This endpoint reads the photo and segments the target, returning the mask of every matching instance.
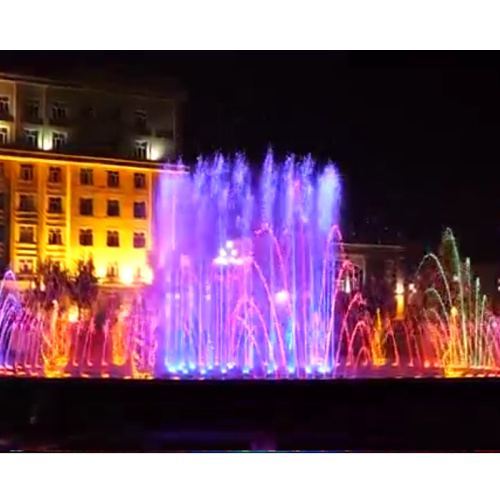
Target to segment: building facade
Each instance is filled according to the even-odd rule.
[[[343,248],[347,258],[351,261],[355,268],[358,280],[356,280],[361,291],[370,287],[370,282],[374,281],[379,287],[382,282],[391,291],[396,292],[398,288],[403,287],[407,279],[405,265],[405,255],[406,251],[403,246],[395,245],[372,244],[350,243],[344,243]]]
[[[132,159],[157,162],[171,160],[176,157],[181,137],[179,124],[184,96],[180,91],[173,91],[166,97],[139,90],[97,85],[93,87],[79,84],[62,83],[44,79],[23,77],[0,73],[0,147],[37,151],[53,151],[61,153],[111,158]]]
[[[93,259],[97,274],[103,283],[130,285],[148,282],[152,279],[148,256],[152,246],[153,230],[152,224],[154,188],[160,176],[184,173],[184,169],[169,165],[177,153],[180,137],[178,126],[181,95],[176,94],[166,97],[137,92],[94,87],[0,74],[0,259],[3,268],[10,267],[23,282],[35,273],[40,262],[49,260],[71,270],[76,268],[79,260]]]
[[[103,283],[129,285],[150,282],[152,278],[149,259],[153,235],[153,192],[159,176],[183,174],[177,167],[153,166],[145,162],[107,160],[40,153],[28,156],[24,152],[0,151],[1,185],[0,204],[0,257],[16,274],[21,281],[29,279],[35,272],[40,262],[50,261],[70,270],[75,270],[79,261],[92,258],[98,276]]]

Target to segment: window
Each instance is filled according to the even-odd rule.
[[[63,212],[62,203],[62,198],[60,197],[49,197],[48,212],[54,214],[60,214]]]
[[[61,229],[57,228],[53,229],[49,229],[48,244],[51,245],[62,245],[62,233]]]
[[[80,215],[85,216],[93,216],[93,199],[91,198],[80,198]]]
[[[147,141],[143,141],[141,140],[135,142],[134,154],[137,159],[143,160],[147,159],[147,155],[148,145]]]
[[[107,203],[107,216],[113,217],[114,216],[120,216],[120,205],[118,200],[108,200]]]
[[[33,181],[34,173],[34,169],[33,165],[26,164],[22,164],[21,166],[20,164],[20,179],[25,182],[31,182]]]
[[[93,246],[93,233],[92,229],[80,229],[79,236],[79,242],[81,246]]]
[[[133,237],[133,247],[136,248],[145,248],[146,246],[146,236],[144,232],[134,232]]]
[[[119,247],[119,235],[118,231],[110,230],[112,231],[107,231],[107,246],[110,247]]]
[[[52,183],[61,183],[62,181],[62,172],[60,167],[49,167],[49,182]]]
[[[0,144],[6,144],[8,141],[8,129],[5,127],[0,127]]]
[[[147,122],[147,115],[145,111],[143,110],[136,110],[134,116],[134,123],[136,128],[140,130],[142,130],[146,128]]]
[[[58,120],[62,120],[66,119],[67,115],[67,107],[65,103],[59,102],[54,102],[52,108],[52,118]]]
[[[25,129],[24,132],[24,138],[27,145],[31,147],[38,147],[38,144],[39,130]]]
[[[19,196],[19,210],[22,212],[34,212],[35,210],[35,199],[34,195],[25,195],[23,194]]]
[[[115,171],[107,171],[107,183],[108,187],[119,187],[119,172]]]
[[[51,265],[52,265],[54,269],[61,270],[63,268],[62,263],[60,260],[50,259]]]
[[[20,261],[19,259],[18,273],[21,274],[32,274],[34,270],[34,261],[31,259],[21,259]]]
[[[93,185],[93,173],[92,169],[85,168],[81,168],[83,169],[80,169],[80,184],[83,185]]]
[[[39,118],[39,102],[36,100],[28,100],[26,103],[26,118],[29,120],[33,120],[37,121]]]
[[[53,132],[52,139],[52,146],[54,150],[58,150],[64,147],[67,141],[67,135],[66,133],[58,132]]]
[[[145,219],[146,217],[146,203],[144,202],[134,202],[134,209],[133,207],[134,218],[139,219]]]
[[[10,101],[9,97],[5,96],[0,96],[0,115],[4,116],[9,115],[10,115]]]
[[[141,173],[135,173],[134,176],[134,187],[137,189],[144,189],[146,186],[146,178],[145,174]]]
[[[34,231],[34,226],[20,226],[19,235],[19,242],[22,243],[26,243],[30,244],[35,242]]]
[[[88,104],[89,105],[84,106],[81,111],[81,116],[86,119],[90,120],[95,119],[96,115],[95,109],[92,105]]]
[[[106,272],[106,276],[109,278],[118,278],[119,274],[118,267],[118,263],[114,262],[116,263],[109,263],[107,266]]]

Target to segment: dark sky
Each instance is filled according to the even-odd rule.
[[[345,193],[345,234],[355,227],[362,239],[391,241],[398,232],[405,240],[420,241],[424,246],[435,245],[444,226],[449,225],[455,230],[464,252],[477,259],[496,259],[500,254],[500,200],[498,195],[500,160],[500,68],[496,53],[416,53],[274,52],[192,53],[186,52],[102,53],[13,53],[3,52],[0,56],[0,67],[63,77],[75,68],[102,68],[114,78],[126,78],[127,72],[152,76],[177,76],[188,90],[184,158],[190,159],[201,153],[207,154],[218,149],[229,153],[243,149],[252,160],[260,161],[270,143],[278,155],[294,152],[300,154],[311,152],[318,160],[333,159],[344,177]]]

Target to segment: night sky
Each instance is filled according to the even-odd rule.
[[[66,78],[76,69],[101,68],[116,80],[129,74],[180,78],[187,91],[184,159],[188,163],[200,153],[244,151],[252,161],[259,164],[270,144],[279,157],[292,152],[299,154],[311,153],[319,161],[330,159],[336,162],[344,180],[344,232],[347,240],[355,228],[358,238],[367,242],[420,242],[426,249],[435,245],[443,228],[448,225],[454,229],[465,253],[477,260],[495,260],[500,253],[500,200],[498,195],[500,160],[500,69],[495,53],[361,53],[327,52],[191,53],[187,52],[117,53],[99,52],[85,53],[15,53],[1,52],[0,68]]]

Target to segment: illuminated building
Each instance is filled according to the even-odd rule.
[[[0,74],[0,258],[4,265],[13,269],[21,280],[33,274],[39,262],[49,259],[69,269],[74,269],[79,259],[92,258],[102,282],[128,285],[150,281],[152,277],[148,262],[148,255],[152,245],[153,194],[158,175],[179,174],[179,168],[168,166],[168,161],[175,157],[180,139],[177,128],[182,95],[174,92],[168,97],[132,90],[59,83],[49,80]]]
[[[351,292],[360,290],[365,295],[369,302],[376,306],[386,308],[396,306],[396,316],[401,317],[404,307],[404,297],[407,292],[405,282],[407,278],[406,264],[406,248],[398,245],[344,243],[343,247],[347,258],[352,262],[355,272],[353,282],[348,281],[340,284],[341,290]]]

